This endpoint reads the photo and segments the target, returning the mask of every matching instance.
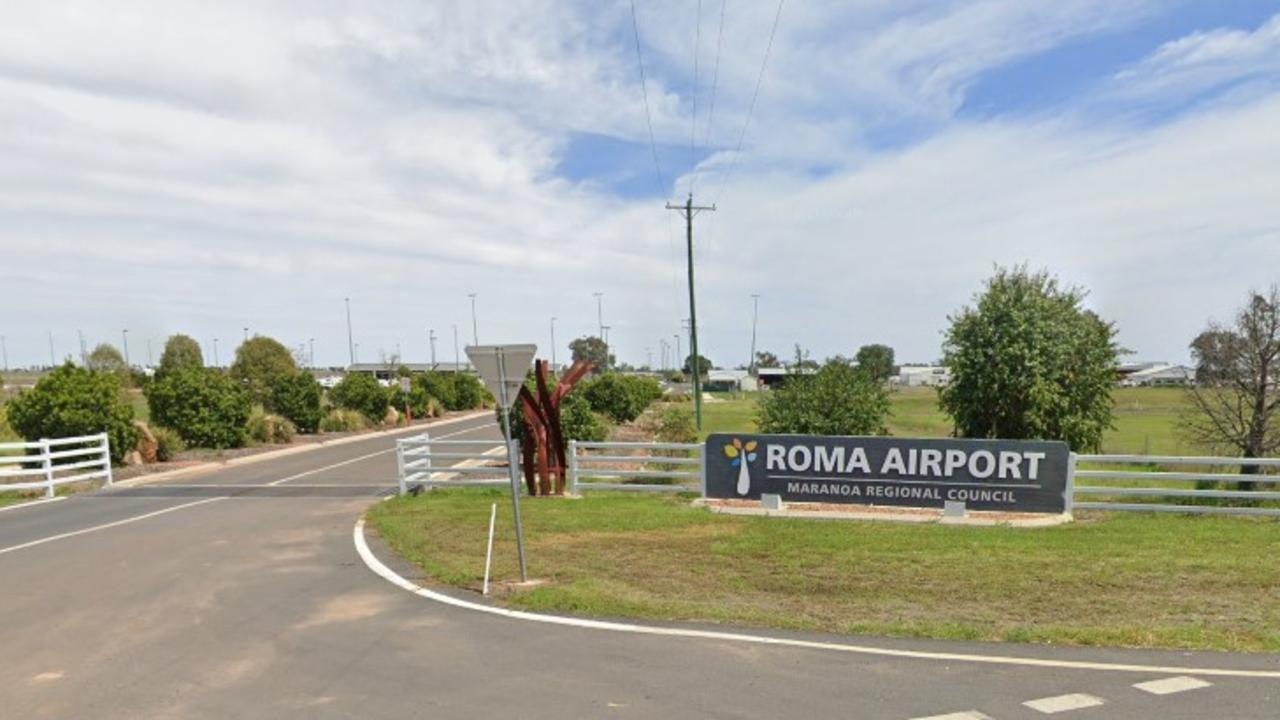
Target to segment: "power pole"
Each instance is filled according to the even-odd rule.
[[[56,367],[57,365],[54,348],[54,344],[52,332],[50,330],[48,334],[50,357],[51,362],[50,367],[51,369]]]
[[[473,345],[479,345],[478,341],[478,337],[476,307],[476,293],[470,293],[468,296],[471,302],[471,310],[473,329]]]
[[[749,365],[749,370],[752,375],[755,375],[756,365],[756,349],[758,306],[759,294],[753,294],[753,310],[752,323],[751,346]]]
[[[455,353],[455,363],[454,372],[461,372],[461,368],[459,350],[458,329],[456,324],[452,324],[452,328]]]
[[[551,366],[553,371],[556,369],[556,354],[555,327],[556,317],[552,316],[550,319],[550,338],[551,360]]]
[[[429,329],[430,362],[432,371],[436,368],[436,337],[433,329]]]
[[[676,360],[673,364],[676,370],[683,370],[683,358],[681,355],[681,348],[680,333],[673,334],[676,344],[675,351],[676,349]]]
[[[692,370],[696,425],[700,431],[702,427],[702,411],[700,357],[698,347],[696,316],[694,259],[693,250],[693,219],[701,211],[716,211],[715,205],[707,206],[694,206],[693,196],[690,191],[685,204],[679,205],[666,204],[666,209],[680,212],[686,220],[687,232],[687,254],[690,318],[690,326],[691,366]]]
[[[130,362],[127,338],[128,329],[122,329],[122,337],[124,356],[126,367],[130,367],[131,366]]]
[[[215,368],[220,367],[220,362],[218,354],[218,338],[214,337],[213,340],[214,366]]]
[[[350,298],[348,297],[344,299],[346,307],[346,315],[348,334],[350,364],[355,365],[355,349],[353,337],[350,306]]]
[[[601,326],[602,336],[602,340],[604,345],[605,355],[605,370],[607,371],[611,365],[610,348],[608,338],[608,333],[612,326]]]
[[[309,338],[308,343],[308,364],[313,371],[315,369],[314,356],[314,338]]]
[[[152,342],[149,336],[146,341],[147,345],[147,356],[148,360],[147,362],[148,366],[153,366]]]
[[[604,327],[602,317],[602,302],[603,292],[596,292],[592,294],[597,299],[598,331],[598,335],[603,341]]]
[[[81,360],[82,367],[88,368],[87,353],[87,349],[84,336],[83,331],[78,331]]]

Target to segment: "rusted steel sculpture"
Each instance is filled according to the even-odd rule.
[[[521,445],[523,470],[529,495],[561,495],[565,492],[567,466],[566,443],[561,425],[560,406],[562,399],[592,369],[592,363],[580,360],[574,363],[553,388],[549,387],[550,367],[546,360],[535,360],[536,397],[526,386],[521,388],[517,400],[526,429],[525,440]]]

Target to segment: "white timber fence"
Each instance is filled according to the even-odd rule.
[[[1264,474],[1269,469],[1280,469],[1280,458],[1253,459],[1233,457],[1203,457],[1073,454],[1071,467],[1074,486],[1071,494],[1074,509],[1115,511],[1280,516],[1280,508],[1274,505],[1280,498],[1280,475]],[[1220,472],[1218,468],[1240,468],[1255,467],[1256,474]],[[1082,464],[1105,467],[1099,469],[1081,469]],[[1082,500],[1086,497],[1110,498],[1104,501]],[[1241,489],[1241,483],[1251,483],[1255,489]],[[1102,481],[1085,485],[1080,481]],[[1261,503],[1272,503],[1271,508]]]
[[[46,497],[54,497],[58,485],[100,479],[109,487],[112,483],[109,437],[104,433],[95,435],[41,440],[30,442],[0,443],[0,491],[44,490]]]
[[[399,492],[404,495],[412,485],[425,487],[444,486],[496,486],[509,484],[506,448],[503,440],[465,440],[431,439],[429,432],[397,440],[396,446]],[[519,445],[516,441],[515,456],[519,458]]]
[[[568,444],[567,490],[573,495],[585,490],[602,490],[680,492],[696,490],[705,495],[703,444],[690,443],[630,442],[592,442],[571,440]],[[628,480],[641,482],[617,482]]]

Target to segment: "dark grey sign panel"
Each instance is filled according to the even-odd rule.
[[[792,502],[819,502],[942,508],[947,501],[963,502],[968,509],[1017,512],[1061,513],[1065,511],[1069,460],[1069,447],[1063,442],[867,437],[736,434],[713,434],[706,441],[706,497],[757,499],[763,494],[776,494]]]

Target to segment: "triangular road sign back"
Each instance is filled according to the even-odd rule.
[[[505,384],[507,408],[512,407],[536,352],[536,344],[511,344],[509,345],[479,345],[466,347],[467,356],[498,403],[503,401],[503,388]]]

